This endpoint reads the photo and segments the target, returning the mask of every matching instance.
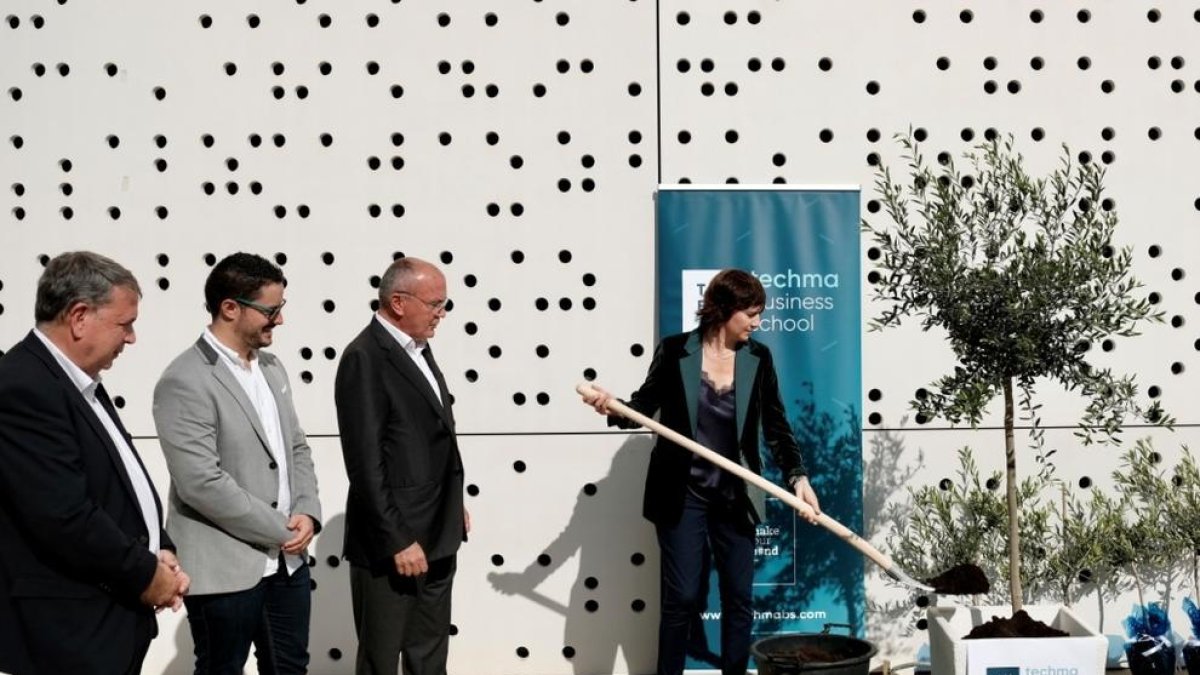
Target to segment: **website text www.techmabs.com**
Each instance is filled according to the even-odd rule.
[[[827,618],[826,612],[821,610],[807,611],[789,611],[753,611],[753,618],[756,620],[792,620],[823,619]],[[720,620],[721,616],[721,611],[706,611],[700,613],[703,620]]]
[[[1004,667],[994,667],[988,667],[988,675],[1079,675],[1079,668],[1072,667],[1055,668],[1054,665],[1027,665],[1023,669],[1014,665],[1004,665]]]

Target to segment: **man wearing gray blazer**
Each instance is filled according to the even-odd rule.
[[[153,414],[171,478],[167,530],[178,546],[180,560],[192,575],[191,595],[185,599],[195,650],[196,674],[241,674],[253,643],[260,673],[306,673],[311,595],[306,548],[320,526],[320,506],[310,449],[295,412],[287,376],[277,357],[260,350],[272,343],[274,327],[281,325],[285,279],[280,269],[260,256],[236,252],[217,263],[205,283],[205,301],[213,320],[198,340],[167,367],[154,391]]]

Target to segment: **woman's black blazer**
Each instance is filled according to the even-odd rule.
[[[759,450],[759,430],[775,462],[788,482],[807,473],[800,449],[787,419],[771,354],[765,345],[752,339],[737,349],[734,368],[737,434],[740,464],[761,475],[762,462]],[[701,340],[697,331],[665,337],[657,347],[644,382],[625,403],[642,414],[652,417],[657,414],[661,423],[689,438],[695,438],[702,361]],[[659,437],[651,455],[644,496],[643,515],[656,525],[671,526],[679,521],[689,478],[692,453],[671,441]],[[756,524],[762,518],[765,493],[738,480],[737,497]],[[609,416],[609,425],[632,429],[636,424],[618,416]]]

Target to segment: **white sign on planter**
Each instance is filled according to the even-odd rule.
[[[991,620],[994,616],[1011,617],[1011,608],[1007,606],[984,606],[980,607],[933,607],[928,610],[931,665],[934,675],[1101,675],[1106,669],[1107,639],[1088,626],[1068,608],[1059,606],[1028,606],[1024,609],[1033,618],[1068,633],[1068,637],[1054,638],[1003,638],[962,640],[974,627]]]

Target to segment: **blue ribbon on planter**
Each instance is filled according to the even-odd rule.
[[[1143,606],[1135,604],[1131,614],[1122,622],[1129,639],[1150,638],[1161,639],[1164,645],[1169,645],[1170,623],[1166,608],[1161,602],[1153,602]],[[1193,631],[1197,626],[1197,620],[1200,616],[1200,608],[1196,614],[1188,613],[1193,623]],[[1185,603],[1191,600],[1185,598]]]
[[[1200,638],[1200,607],[1188,596],[1183,599],[1182,605],[1191,625],[1193,638]]]

